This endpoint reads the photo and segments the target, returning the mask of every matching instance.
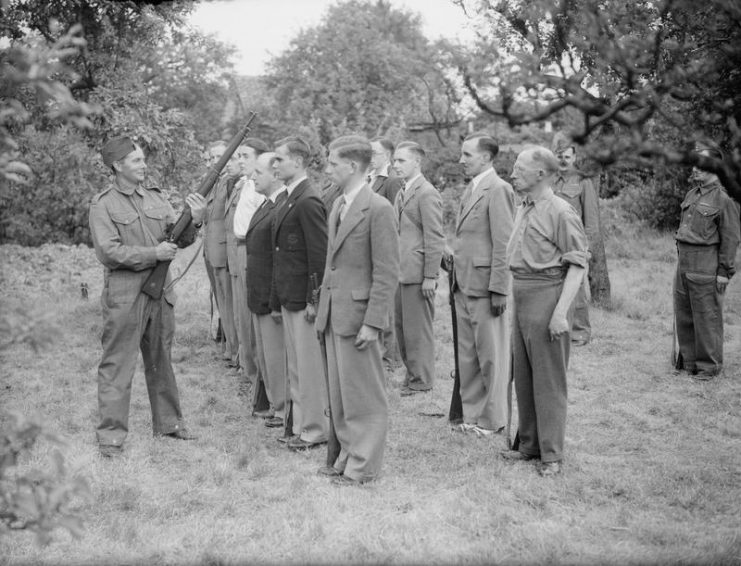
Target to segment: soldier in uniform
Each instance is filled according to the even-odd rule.
[[[174,331],[174,292],[167,289],[160,300],[154,300],[140,291],[156,262],[172,260],[176,253],[176,244],[163,241],[167,227],[176,220],[174,211],[162,192],[156,188],[143,188],[146,166],[143,151],[129,137],[118,137],[107,142],[102,149],[103,163],[114,171],[115,178],[109,187],[92,199],[89,215],[90,230],[97,258],[104,266],[104,286],[101,299],[104,321],[102,340],[103,354],[98,373],[98,396],[100,419],[96,434],[102,456],[111,457],[120,453],[127,434],[131,387],[139,350],[141,349],[151,408],[154,434],[185,440],[194,438],[184,426],[177,387],[171,364],[171,347]],[[193,193],[185,199],[191,210],[194,224],[199,225],[204,217],[206,204],[202,196]],[[189,245],[195,237],[195,230],[191,229],[178,245]]]
[[[582,224],[573,207],[554,194],[552,184],[560,164],[550,150],[538,147],[524,150],[517,158],[512,175],[514,187],[524,199],[517,210],[513,231],[507,247],[507,264],[513,275],[514,310],[512,327],[513,371],[519,416],[520,451],[511,450],[501,453],[505,459],[526,461],[541,459],[540,474],[548,477],[561,473],[567,409],[567,370],[569,357],[572,304],[583,282],[587,261],[587,240]]]
[[[678,262],[673,291],[676,337],[678,342],[677,369],[685,369],[697,380],[711,380],[722,370],[723,358],[723,300],[726,288],[735,271],[735,258],[740,236],[739,217],[739,205],[727,195],[716,175],[694,168],[691,179],[698,185],[689,191],[681,205],[681,222],[675,236],[678,252]],[[696,149],[700,154],[722,160],[723,156],[719,147],[712,142],[696,143]]]
[[[559,161],[559,170],[553,185],[554,193],[572,205],[582,221],[588,240],[590,252],[590,268],[587,275],[591,275],[593,262],[600,261],[601,265],[594,265],[595,269],[602,270],[607,278],[607,269],[604,254],[604,247],[600,228],[598,196],[591,180],[576,168],[576,148],[569,138],[559,131],[553,138],[552,149]],[[575,300],[573,326],[571,333],[572,342],[577,346],[586,345],[591,339],[591,327],[589,319],[589,304],[588,289],[589,281],[587,277]]]

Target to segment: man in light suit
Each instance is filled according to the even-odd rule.
[[[326,171],[343,189],[343,195],[335,202],[329,221],[329,244],[316,324],[317,331],[325,336],[327,352],[331,416],[341,448],[340,454],[332,467],[319,469],[321,474],[335,476],[334,481],[341,485],[352,485],[376,479],[380,475],[386,438],[388,415],[384,373],[378,336],[386,326],[392,298],[398,283],[399,250],[392,205],[387,200],[374,193],[364,180],[371,153],[370,144],[364,137],[352,135],[339,138],[331,144]]]
[[[396,149],[394,156],[394,168],[405,183],[403,189],[398,192],[394,206],[398,228],[400,247],[400,275],[395,304],[395,330],[401,358],[407,370],[400,394],[406,396],[432,390],[435,374],[435,348],[433,328],[435,294],[444,245],[444,236],[442,226],[442,200],[438,191],[422,175],[421,169],[424,150],[416,142],[402,142]]]
[[[246,138],[236,152],[241,176],[234,188],[226,204],[227,257],[232,286],[234,315],[237,336],[239,344],[239,361],[243,382],[240,387],[244,390],[252,384],[254,392],[260,379],[259,370],[255,353],[255,340],[252,325],[252,319],[247,304],[245,235],[252,216],[265,198],[255,191],[254,183],[251,179],[257,157],[268,150],[267,144],[258,138]]]
[[[272,234],[274,266],[270,305],[273,312],[282,316],[286,349],[290,398],[293,404],[293,437],[286,442],[289,449],[298,450],[315,447],[327,441],[329,423],[326,415],[327,395],[319,345],[314,328],[316,313],[312,300],[312,275],[316,275],[317,282],[322,280],[327,248],[327,224],[325,208],[319,193],[310,183],[307,177],[307,166],[311,157],[311,149],[306,141],[296,136],[290,136],[276,143],[274,168],[277,176],[286,186],[287,197],[276,213]]]
[[[237,159],[233,158],[227,164],[225,173],[221,177],[207,198],[207,209],[204,221],[205,228],[204,237],[204,256],[207,266],[211,267],[213,274],[215,297],[226,342],[226,350],[224,356],[230,366],[235,368],[238,364],[238,350],[239,346],[234,318],[233,300],[231,278],[229,270],[227,251],[226,205],[232,190],[239,177],[240,167]]]
[[[273,273],[272,225],[276,210],[286,197],[285,186],[275,176],[274,168],[275,154],[267,151],[258,157],[254,166],[252,176],[256,192],[265,199],[252,216],[245,241],[247,267],[246,272],[247,299],[248,307],[252,317],[256,346],[255,351],[270,407],[265,419],[265,425],[270,428],[282,427],[285,416],[285,361],[286,355],[282,321],[281,316],[272,316],[269,304]]]
[[[457,218],[452,250],[454,265],[454,297],[457,315],[460,388],[464,420],[457,430],[488,436],[504,429],[507,418],[507,393],[511,363],[509,318],[506,313],[508,296],[511,289],[511,276],[507,267],[506,251],[513,224],[515,201],[513,188],[498,176],[493,166],[493,160],[498,152],[497,142],[486,133],[470,134],[463,142],[460,161],[467,176],[473,177],[462,196]]]

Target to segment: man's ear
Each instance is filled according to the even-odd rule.
[[[121,165],[120,161],[116,161],[112,163],[112,167],[114,171],[115,172],[120,172],[121,170]]]

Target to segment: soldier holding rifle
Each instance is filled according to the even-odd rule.
[[[145,188],[143,184],[147,167],[142,149],[126,136],[107,141],[102,150],[103,163],[113,171],[115,178],[109,187],[94,197],[90,206],[89,223],[97,258],[105,266],[104,285],[101,300],[104,319],[102,342],[104,351],[98,372],[98,396],[100,419],[97,429],[97,438],[101,455],[111,457],[120,454],[127,434],[131,387],[139,348],[142,352],[155,434],[185,440],[194,438],[184,426],[177,387],[170,358],[174,327],[174,293],[168,289],[156,300],[140,290],[158,262],[168,262],[175,257],[177,246],[188,246],[194,240],[195,230],[187,230],[176,244],[165,240],[166,230],[175,220],[175,213],[163,193],[157,188]],[[186,199],[194,223],[199,226],[205,214],[206,202],[200,194],[191,194]]]

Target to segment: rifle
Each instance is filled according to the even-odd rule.
[[[443,267],[447,272],[448,276],[449,296],[449,302],[451,310],[452,328],[454,351],[454,369],[451,373],[451,377],[455,380],[449,410],[449,420],[451,424],[459,424],[463,422],[463,416],[462,401],[460,393],[460,372],[459,367],[458,344],[457,314],[455,305],[454,290],[455,286],[454,273],[454,261],[452,257],[447,261],[443,260]]]
[[[206,176],[201,182],[196,192],[204,197],[208,195],[218,180],[220,174],[236,150],[250,131],[252,122],[256,116],[256,112],[251,112],[246,124],[230,141],[224,153],[214,166],[210,168]],[[171,260],[158,262],[141,288],[141,292],[156,300],[161,299]],[[192,221],[191,208],[186,204],[176,222],[167,230],[163,241],[176,243],[189,227]]]
[[[514,440],[511,436],[512,416],[512,398],[514,375],[514,358],[511,354],[510,363],[510,374],[508,384],[507,399],[508,405],[507,407],[508,411],[507,416],[506,435],[507,445],[510,450],[517,451],[519,448],[520,440],[519,433],[519,429],[516,430]]]
[[[328,361],[325,332],[318,333],[318,338],[320,345],[328,402],[327,415],[329,418],[329,432],[328,436],[326,466],[333,467],[341,451],[341,447],[336,434],[331,412],[331,398],[329,390]],[[318,311],[319,304],[320,286],[317,273],[311,274],[312,290],[312,302]]]

